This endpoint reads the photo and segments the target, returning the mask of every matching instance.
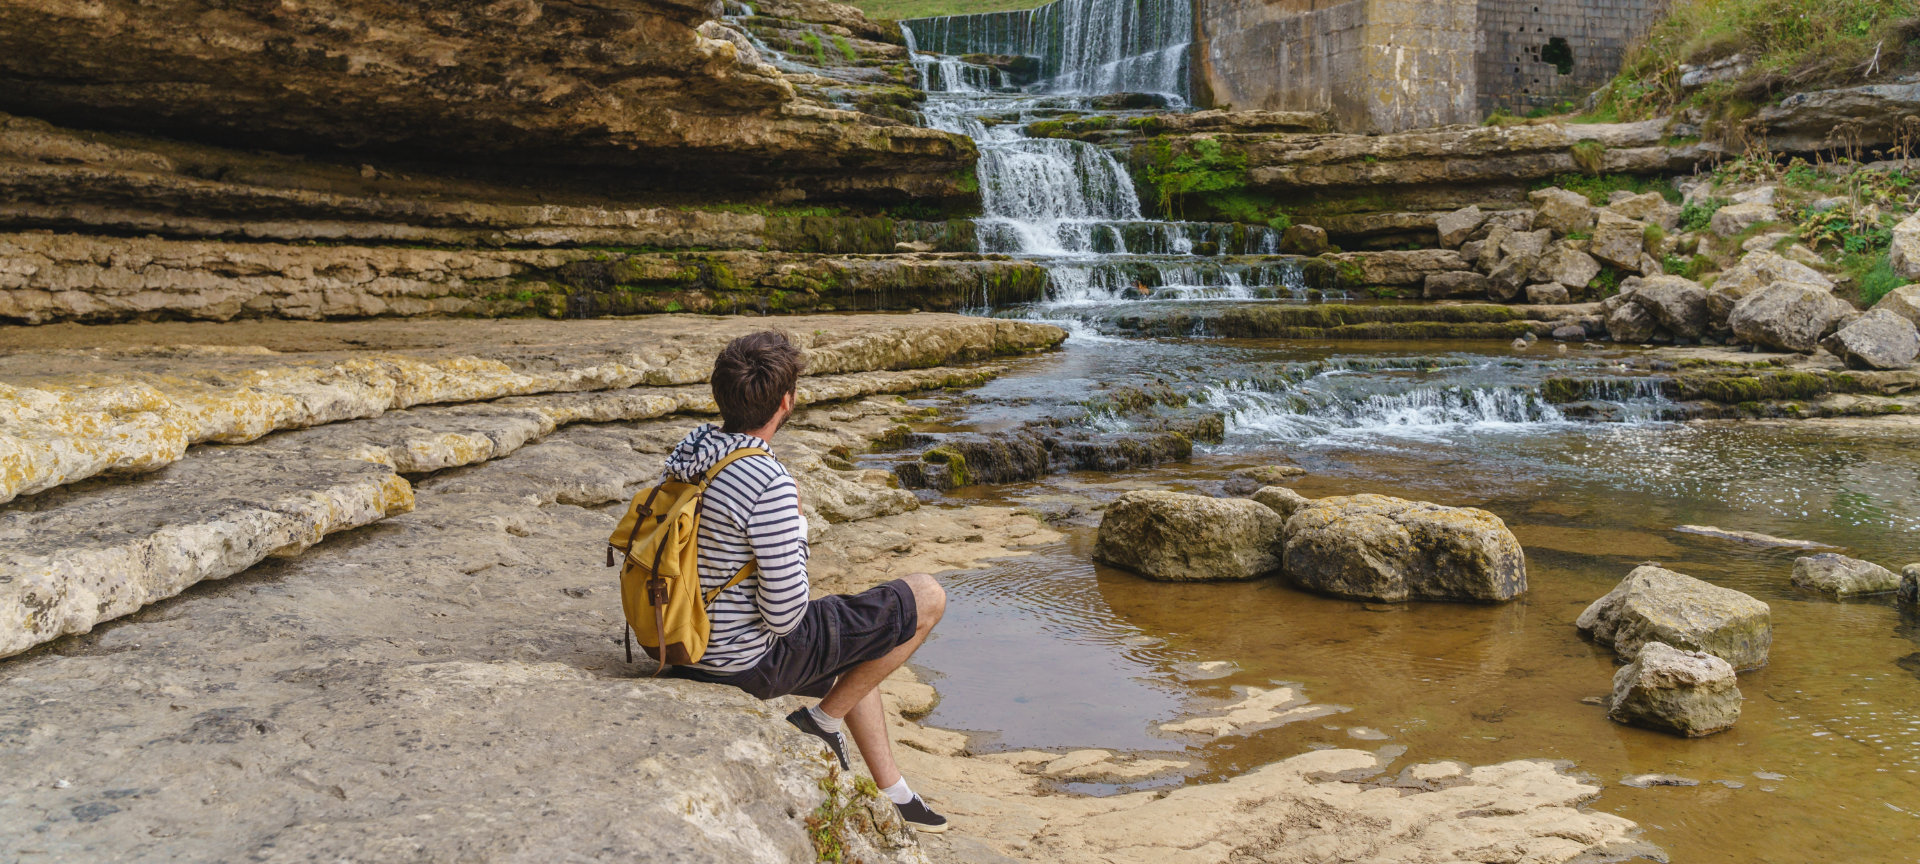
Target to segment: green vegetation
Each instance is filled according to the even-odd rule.
[[[1604,171],[1604,160],[1608,147],[1601,142],[1590,140],[1582,140],[1573,144],[1570,149],[1571,155],[1576,165],[1588,175],[1599,176]]]
[[[854,0],[850,3],[872,18],[891,20],[993,12],[1026,9],[1041,6],[1045,0]]]
[[[1856,303],[1862,308],[1869,308],[1895,289],[1908,283],[1894,271],[1889,255],[1882,253],[1875,255],[1856,255],[1843,257],[1840,263],[1843,270],[1853,276],[1857,289]]]
[[[836,34],[831,37],[834,45],[843,58],[849,62],[858,62],[859,54],[846,37]]]
[[[1667,14],[1630,53],[1619,76],[1604,89],[1596,112],[1618,119],[1633,120],[1665,115],[1679,107],[1703,107],[1718,121],[1739,121],[1787,91],[1846,85],[1920,67],[1920,0],[1675,0]],[[1709,64],[1738,54],[1751,59],[1748,70],[1734,78],[1686,93],[1681,90],[1679,66]]]
[[[819,780],[819,786],[826,798],[806,819],[806,826],[816,852],[816,861],[843,864],[850,861],[846,847],[850,832],[873,833],[875,829],[869,807],[880,798],[879,789],[869,777],[854,775],[850,790],[843,787],[837,767],[830,767],[828,773]]]
[[[801,38],[807,49],[813,55],[816,65],[826,66],[826,56],[825,47],[822,41],[816,33],[808,31],[801,34]]]
[[[1293,224],[1293,219],[1276,197],[1247,189],[1246,158],[1243,153],[1226,149],[1217,138],[1203,137],[1192,140],[1186,149],[1176,154],[1167,140],[1155,139],[1146,149],[1145,181],[1154,192],[1160,213],[1171,218],[1185,218],[1189,205],[1196,205],[1205,212],[1196,214],[1244,224],[1263,224],[1282,231]]]
[[[1683,231],[1696,232],[1707,229],[1711,223],[1712,216],[1728,202],[1720,199],[1707,198],[1700,201],[1684,205],[1681,212],[1680,226]]]

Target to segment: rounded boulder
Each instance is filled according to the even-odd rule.
[[[1527,587],[1524,551],[1500,518],[1486,511],[1368,494],[1317,499],[1295,510],[1285,525],[1284,571],[1299,586],[1337,596],[1375,601],[1440,600],[1501,603],[1524,593]]]
[[[1158,491],[1135,491],[1122,496],[1107,507],[1098,530],[1094,556],[1097,560],[1160,581],[1228,581],[1253,579],[1279,571],[1284,520],[1266,504],[1246,499],[1225,499]]]

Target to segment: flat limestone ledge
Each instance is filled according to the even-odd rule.
[[[1472,768],[1455,762],[1413,767],[1404,773],[1420,783],[1395,782],[1385,758],[1357,750],[1326,750],[1295,756],[1223,782],[1092,798],[1052,794],[1014,764],[991,758],[969,758],[902,749],[902,767],[921,793],[940,803],[959,830],[984,842],[992,851],[1029,861],[1110,861],[1214,864],[1218,862],[1381,861],[1439,864],[1463,861],[1565,862],[1622,859],[1657,851],[1638,837],[1638,827],[1626,819],[1585,809],[1582,804],[1600,795],[1601,787],[1569,775],[1562,764],[1533,759]]]
[[[1065,339],[1065,332],[1049,325],[939,314],[876,316],[800,316],[774,319],[665,316],[615,321],[380,321],[333,324],[270,322],[9,329],[0,356],[0,502],[105,473],[150,471],[178,459],[194,442],[247,442],[270,432],[375,416],[397,408],[538,394],[704,383],[718,350],[733,337],[766,327],[782,330],[804,348],[810,374],[827,375],[932,367],[1048,348]]]
[[[35,324],[69,321],[100,323],[161,318],[225,321],[241,318],[321,319],[432,316],[576,318],[679,311],[714,312],[884,308],[953,310],[982,304],[982,297],[1002,303],[1036,300],[1046,289],[1045,270],[1033,262],[974,254],[840,255],[750,251],[635,253],[585,249],[449,249],[134,238],[39,232],[0,235],[0,321]]]
[[[833,253],[889,253],[902,241],[930,242],[944,252],[977,250],[971,221],[924,222],[877,217],[796,215],[630,206],[616,190],[557,189],[549,178],[528,178],[541,194],[527,188],[425,176],[410,167],[404,176],[376,169],[263,152],[62,128],[40,120],[0,113],[0,227],[133,236],[152,234],[179,239],[435,245],[453,247],[643,247],[659,249],[761,249]]]
[[[396,410],[377,417],[270,435],[249,445],[196,447],[169,467],[119,483],[100,478],[24,499],[0,511],[0,657],[127,614],[201,581],[233,576],[272,554],[295,554],[328,533],[364,525],[412,506],[411,486],[391,472],[427,473],[505,458],[570,423],[626,421],[637,447],[663,451],[695,424],[696,418],[655,419],[688,410],[713,410],[704,386],[511,397],[497,402]],[[801,410],[778,451],[793,469],[816,537],[834,523],[900,514],[919,507],[913,494],[872,481],[867,472],[831,470],[817,453],[840,446],[861,447],[915,409],[901,401],[822,405]],[[533,456],[552,493],[519,491],[543,501],[596,506],[624,500],[630,485],[654,480],[661,465],[653,458],[608,459],[580,453],[576,442],[605,440],[590,427]],[[997,370],[989,367],[858,373],[803,379],[802,398],[826,402],[928,387],[979,383]],[[834,542],[841,557],[873,545],[864,532]],[[503,485],[477,492],[496,495],[517,494]]]
[[[0,512],[0,657],[16,654],[66,634],[87,632],[96,624],[176,595],[197,582],[233,575],[270,556],[294,556],[330,534],[368,524],[414,507],[413,489],[390,468],[354,460],[321,458],[287,459],[283,453],[217,446],[156,472],[120,484],[96,481],[28,499]]]
[[[1106,321],[1117,330],[1150,335],[1187,335],[1200,331],[1223,337],[1252,338],[1314,338],[1368,340],[1395,340],[1517,338],[1533,330],[1536,316],[1562,308],[1444,303],[1372,304],[1325,304],[1295,306],[1274,304],[1235,305],[1225,304],[1192,310],[1157,309],[1144,312],[1117,310]]]
[[[1272,133],[1165,136],[1136,144],[1135,158],[1143,158],[1149,148],[1165,145],[1176,155],[1200,138],[1215,138],[1226,150],[1246,157],[1248,187],[1272,193],[1333,190],[1342,194],[1368,188],[1481,183],[1519,183],[1587,170],[1575,153],[1576,147],[1596,157],[1603,172],[1644,174],[1683,172],[1722,153],[1716,145],[1697,143],[1670,145],[1667,120],[1616,124],[1550,124],[1483,127],[1451,126],[1380,135]]]
[[[205,584],[160,608],[3,662],[0,773],[12,780],[0,806],[0,860],[33,851],[94,861],[164,856],[184,860],[569,860],[574,857],[715,862],[816,860],[805,820],[821,812],[821,784],[833,776],[820,745],[781,721],[793,703],[761,703],[728,688],[647,677],[651,664],[623,662],[618,584],[604,561],[604,542],[628,496],[653,477],[691,419],[568,427],[499,459],[416,481],[417,509],[225,581]],[[891,399],[805,409],[774,444],[812,501],[836,483],[848,518],[855,493],[889,530],[915,534],[923,554],[943,555],[948,536],[993,531],[983,517],[932,525],[932,535],[887,515],[915,499],[806,458],[813,449],[856,444],[914,409]],[[894,831],[868,832],[851,820],[850,852],[867,861],[925,861],[911,839]],[[920,569],[922,561],[887,554],[901,543],[882,536],[847,580]],[[1039,521],[1021,515],[1031,533],[1049,534]]]

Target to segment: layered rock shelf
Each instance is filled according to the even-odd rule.
[[[743,327],[737,319],[658,318],[593,326],[503,322],[478,327],[452,322],[381,325],[373,323],[310,327],[281,324],[239,330],[189,326],[22,333],[16,337],[20,347],[70,348],[61,337],[74,332],[89,352],[18,351],[0,358],[8,388],[6,498],[112,471],[135,472],[164,466],[199,441],[244,442],[273,431],[378,415],[388,410],[442,402],[466,402],[520,395],[689,384],[704,380],[717,348]],[[794,318],[781,323],[805,348],[814,374],[925,367],[1041,348],[1056,343],[1065,335],[1051,326],[985,319],[906,315],[877,327],[860,318]],[[138,347],[138,342],[169,337],[239,342],[243,344]],[[316,349],[290,356],[250,342],[257,335],[283,346]],[[116,337],[132,341],[109,350],[97,348]],[[355,343],[392,352],[342,350]]]
[[[4,357],[12,415],[6,418],[7,498],[29,494],[0,519],[8,549],[2,653],[12,654],[171,596],[200,580],[230,576],[271,555],[295,554],[331,532],[354,528],[411,508],[413,491],[399,473],[415,476],[500,459],[570,424],[638,421],[714,410],[703,381],[719,344],[755,326],[751,319],[666,319],[601,327],[596,342],[533,323],[495,327],[492,346],[452,324],[437,328],[355,325],[338,339],[436,341],[443,347],[381,352],[317,351],[283,355],[264,348],[93,348],[80,354],[24,351]],[[981,382],[993,369],[939,367],[1049,347],[1065,335],[1045,325],[928,315],[853,323],[848,319],[783,319],[818,374],[802,380],[800,398],[817,403]],[[594,492],[562,493],[559,500],[611,501],[638,479],[616,472],[589,483]],[[816,497],[829,512],[846,509],[843,495],[829,487]],[[218,339],[248,336],[205,326],[172,329]],[[207,441],[255,441],[246,447],[188,447]],[[100,474],[134,474],[133,479],[79,482]]]

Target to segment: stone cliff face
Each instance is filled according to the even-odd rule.
[[[597,0],[559,4],[528,0],[491,4],[441,0],[399,5],[371,0],[269,3],[6,0],[0,3],[0,108],[83,128],[137,130],[249,149],[341,151],[414,163],[454,164],[500,174],[590,172],[603,187],[790,190],[790,194],[849,197],[957,196],[975,152],[966,139],[800,98],[794,85],[731,30],[702,24],[720,15],[719,3],[706,0]]]

